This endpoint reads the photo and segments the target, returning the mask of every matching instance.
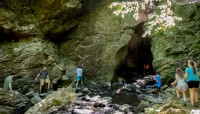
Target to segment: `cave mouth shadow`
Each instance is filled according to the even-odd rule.
[[[150,38],[140,38],[140,41],[134,44],[134,48],[129,45],[127,45],[123,47],[117,52],[116,56],[117,64],[114,75],[114,78],[119,77],[121,77],[125,79],[127,83],[131,83],[138,79],[143,77],[146,75],[155,75],[155,69],[154,69],[152,64],[153,60],[153,55],[151,51],[151,46],[152,46]],[[130,41],[129,42],[130,44]]]

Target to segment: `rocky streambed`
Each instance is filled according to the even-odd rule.
[[[21,113],[30,114],[90,114],[155,114],[160,113],[158,114],[166,113],[173,114],[171,113],[178,114],[186,114],[190,112],[193,108],[189,106],[189,102],[185,103],[187,107],[183,106],[183,102],[175,97],[175,92],[174,88],[169,87],[166,85],[162,85],[162,95],[160,99],[152,86],[146,85],[147,81],[144,79],[139,79],[135,82],[130,84],[120,83],[114,83],[112,84],[108,83],[105,85],[100,85],[94,82],[92,82],[89,84],[75,88],[71,85],[67,88],[60,88],[56,91],[50,91],[46,93],[40,94],[36,92],[31,91],[23,95],[17,92],[8,93],[3,96],[3,92],[0,99],[1,107],[0,112],[7,114],[23,114]],[[15,97],[20,96],[22,97]]]

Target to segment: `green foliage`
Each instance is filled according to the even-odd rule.
[[[111,9],[117,9],[113,11],[113,14],[118,15],[119,15],[124,18],[124,15],[131,12],[132,14],[133,12],[133,18],[136,20],[140,20],[140,15],[141,11],[146,11],[147,9],[151,10],[155,11],[154,12],[147,15],[147,20],[145,24],[146,29],[144,35],[145,36],[159,33],[161,31],[165,31],[170,28],[174,26],[176,21],[180,21],[182,20],[181,18],[176,16],[172,10],[172,5],[173,3],[169,0],[162,0],[164,1],[158,0],[143,0],[139,1],[135,1],[129,2],[131,1],[121,2],[113,2],[110,6]]]

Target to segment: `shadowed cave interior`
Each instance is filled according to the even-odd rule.
[[[114,79],[116,79],[116,77],[122,77],[129,83],[134,81],[137,79],[146,75],[153,75],[155,74],[155,70],[152,65],[153,57],[151,49],[152,44],[151,43],[151,38],[147,37],[141,37],[144,32],[142,26],[143,28],[143,23],[139,24],[135,27],[132,37],[126,45],[117,51],[116,58],[117,65],[115,71],[113,80]]]

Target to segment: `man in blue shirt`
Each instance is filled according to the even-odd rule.
[[[79,81],[81,81],[81,86],[82,84],[82,80],[83,76],[82,75],[82,70],[81,66],[77,66],[79,67],[76,69],[76,77],[77,75],[76,80],[77,80],[76,87],[78,86]]]
[[[41,94],[42,86],[45,84],[43,83],[48,83],[48,90],[50,87],[50,80],[48,76],[47,66],[46,68],[45,66],[41,72],[40,70],[40,72],[37,76],[35,80],[39,79],[37,78],[40,77],[40,92]]]

